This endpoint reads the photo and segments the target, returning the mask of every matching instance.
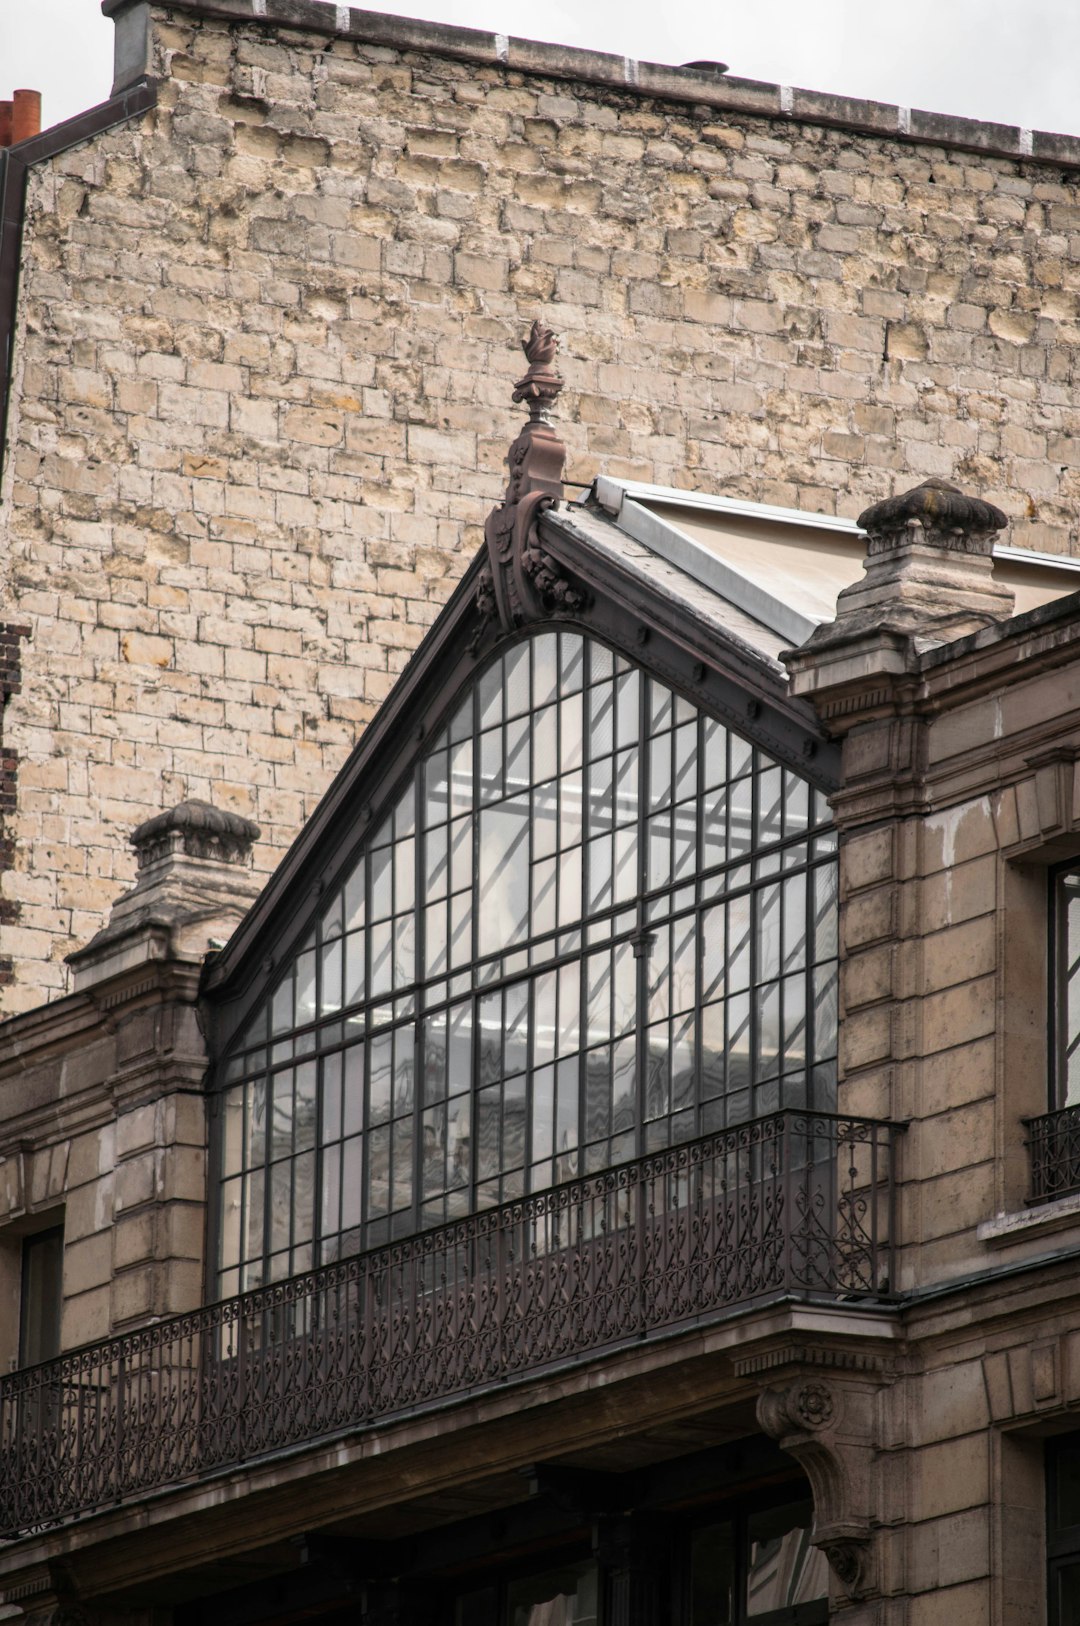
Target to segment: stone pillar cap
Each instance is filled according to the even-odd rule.
[[[181,851],[188,856],[237,863],[245,860],[262,831],[255,822],[201,800],[192,798],[143,822],[132,833],[130,841],[136,852],[140,871],[173,852]]]
[[[926,534],[925,540],[943,547],[959,545],[965,552],[971,549],[950,539],[975,536],[991,539],[985,551],[991,551],[993,534],[1007,525],[1007,516],[995,506],[981,499],[969,496],[941,478],[930,478],[910,490],[877,503],[863,511],[857,521],[873,541],[880,539],[887,545],[894,545],[900,534],[917,524]]]
[[[151,961],[200,964],[208,950],[227,940],[262,887],[252,870],[252,846],[262,832],[255,822],[200,800],[187,800],[141,823],[130,838],[139,862],[135,884],[114,902],[107,925],[83,948],[66,957],[74,972],[76,992],[114,982],[119,977],[140,976]]]
[[[794,695],[805,696],[878,691],[883,681],[913,673],[922,652],[1006,621],[1014,613],[1014,592],[993,578],[993,540],[1008,521],[999,508],[940,479],[928,479],[917,487],[865,509],[858,522],[869,536],[863,577],[839,592],[835,621],[818,627],[802,647],[781,656],[788,668]]]

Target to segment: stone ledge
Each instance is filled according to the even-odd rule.
[[[1012,1242],[1065,1229],[1080,1223],[1080,1191],[1030,1209],[1000,1214],[978,1224],[976,1233],[978,1240],[992,1246],[1003,1246]]]
[[[475,30],[421,21],[312,0],[161,0],[161,8],[270,27],[288,27],[395,49],[424,51],[515,71],[598,84],[632,94],[683,101],[729,111],[846,129],[914,144],[928,144],[999,157],[1080,170],[1080,137],[1032,130],[843,96],[646,62],[602,52],[531,41]],[[102,12],[111,16],[130,8],[134,0],[102,0]]]

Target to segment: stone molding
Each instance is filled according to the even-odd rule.
[[[735,77],[708,69],[643,62],[616,55],[386,15],[344,5],[331,7],[312,0],[170,0],[169,10],[268,28],[286,27],[325,36],[347,38],[402,51],[423,51],[495,68],[605,86],[624,94],[685,102],[729,112],[839,129],[915,145],[930,145],[1032,163],[1080,169],[1080,138]],[[121,15],[133,9],[133,0],[102,0],[105,15]]]

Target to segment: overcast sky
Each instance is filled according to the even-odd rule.
[[[521,0],[384,0],[377,9],[669,63],[718,58],[742,76],[1046,130],[1080,134],[1080,0],[828,0],[623,0],[545,0],[543,7]],[[44,92],[44,124],[56,123],[104,99],[110,90],[112,24],[101,17],[97,0],[0,0],[0,98],[25,85]]]

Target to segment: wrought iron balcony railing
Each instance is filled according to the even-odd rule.
[[[1080,1106],[1073,1106],[1024,1120],[1028,1133],[1027,1143],[1031,1160],[1031,1195],[1028,1201],[1031,1206],[1049,1202],[1056,1198],[1080,1191]]]
[[[10,1537],[411,1411],[779,1296],[795,1295],[871,1302],[889,1298],[893,1272],[896,1125],[791,1110],[678,1146],[238,1297],[96,1343],[0,1380],[0,1535]]]

